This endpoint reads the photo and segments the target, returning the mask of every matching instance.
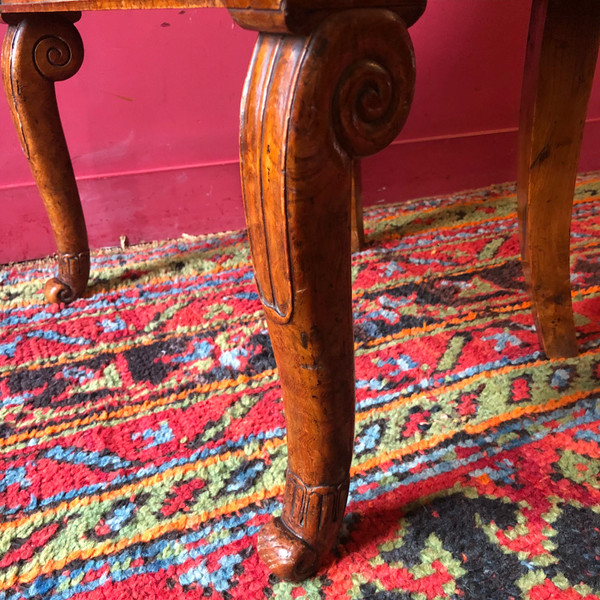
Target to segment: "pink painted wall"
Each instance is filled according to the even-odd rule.
[[[243,80],[256,35],[236,27],[223,9],[202,9],[190,11],[129,11],[85,14],[79,25],[86,47],[86,58],[79,75],[57,86],[63,121],[81,191],[92,248],[118,244],[121,234],[136,242],[243,227],[243,217],[237,159],[238,113]],[[412,113],[402,134],[386,151],[364,161],[365,204],[454,191],[516,179],[516,132],[521,79],[530,3],[523,0],[430,0],[428,10],[412,30],[418,65],[418,83]],[[24,158],[18,146],[5,103],[0,100],[0,202],[4,212],[0,225],[0,263],[52,254],[54,246],[47,221]],[[580,169],[600,169],[600,75],[598,71],[589,114]]]

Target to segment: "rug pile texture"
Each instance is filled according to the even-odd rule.
[[[600,600],[600,172],[580,177],[576,192],[572,238],[572,281],[580,357],[549,362],[540,351],[520,268],[514,186],[509,185],[367,210],[368,248],[353,257],[357,414],[356,437],[349,504],[338,544],[317,576],[299,585],[281,581],[268,573],[255,552],[256,532],[279,510],[286,463],[285,424],[276,367],[254,283],[244,231],[187,239],[92,254],[92,283],[86,297],[68,306],[48,306],[40,290],[54,268],[49,261],[1,267],[0,277],[0,600],[258,599],[475,600]]]

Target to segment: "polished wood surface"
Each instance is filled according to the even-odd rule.
[[[404,22],[408,26],[414,24],[423,13],[426,6],[426,0],[378,0],[374,2],[366,2],[362,0],[225,0],[231,15],[237,23],[243,27],[263,32],[276,33],[294,33],[309,34],[322,21],[330,15],[342,11],[361,7],[376,8],[387,8],[394,11]]]
[[[0,3],[0,13],[51,12],[64,12],[98,10],[133,9],[186,9],[206,7],[224,7],[224,1],[220,0],[104,0],[27,0],[9,1],[5,0]]]
[[[413,51],[407,29],[425,9],[425,0],[385,0],[362,9],[360,0],[225,0],[233,18],[243,26],[260,31],[245,86],[241,114],[241,167],[245,210],[257,285],[265,312],[279,372],[286,416],[289,460],[281,516],[262,528],[257,547],[265,563],[281,578],[298,580],[313,574],[336,539],[346,504],[354,435],[354,371],[350,254],[363,246],[360,158],[377,152],[393,141],[406,119],[414,92],[415,70]],[[569,272],[569,225],[577,157],[598,47],[600,8],[599,0],[534,0],[524,80],[520,137],[519,214],[524,268],[533,302],[540,339],[548,356],[571,356],[577,351],[570,299]],[[3,78],[15,125],[50,218],[58,249],[59,275],[46,285],[49,301],[68,302],[84,292],[90,263],[85,224],[54,94],[54,82],[73,76],[83,60],[83,45],[73,24],[79,9],[139,8],[217,6],[220,0],[191,2],[158,0],[24,0],[0,3],[0,14],[9,25],[2,52]]]
[[[0,0],[0,13],[51,12],[127,9],[186,9],[208,7],[227,7],[234,18],[241,26],[266,32],[307,32],[327,16],[334,12],[360,7],[366,3],[356,0]],[[367,5],[394,9],[408,25],[412,24],[423,14],[427,0],[378,0]]]
[[[597,56],[600,36],[600,2],[596,0],[534,0],[530,26],[523,86],[519,146],[518,199],[522,257],[526,280],[532,301],[538,336],[547,357],[564,357],[577,355],[577,346],[571,301],[570,270],[570,226],[574,187],[583,129]]]
[[[89,254],[86,227],[70,157],[58,113],[54,83],[69,78],[77,72],[83,62],[83,43],[72,21],[78,18],[78,13],[69,13],[69,18],[59,15],[43,15],[33,14],[8,17],[9,26],[4,41],[2,53],[3,81],[13,120],[50,220],[57,246],[58,276],[47,282],[45,289],[47,299],[51,302],[69,302],[84,293],[89,273]]]
[[[404,24],[393,12],[385,10],[354,10],[329,16],[309,37],[260,34],[246,84],[242,109],[241,165],[247,223],[258,289],[264,306],[283,391],[289,460],[282,516],[263,529],[258,542],[260,556],[278,576],[289,579],[301,579],[313,573],[337,537],[346,500],[354,436],[354,367],[350,264],[351,228],[350,202],[356,158],[377,152],[395,138],[407,116],[413,94],[415,73],[412,47]]]
[[[354,164],[351,191],[351,249],[353,253],[361,250],[366,247],[366,242],[364,230],[363,213],[362,188],[362,173],[360,160],[356,160]]]

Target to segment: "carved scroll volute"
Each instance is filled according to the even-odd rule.
[[[352,325],[350,251],[350,207],[354,160],[382,149],[394,139],[407,116],[414,87],[414,64],[412,47],[403,21],[390,10],[362,9],[337,13],[324,20],[309,37],[263,34],[259,36],[244,94],[241,131],[242,177],[247,223],[257,283],[265,310],[282,388],[287,425],[288,470],[282,515],[263,528],[258,540],[259,555],[279,577],[299,580],[312,573],[335,540],[343,517],[354,436],[354,363]]]
[[[83,60],[83,42],[73,23],[79,16],[78,12],[61,14],[34,14],[2,15],[9,26],[2,49],[2,71],[4,87],[15,126],[48,215],[57,245],[59,276],[48,281],[45,290],[47,299],[52,302],[70,302],[84,292],[89,272],[89,254],[85,223],[73,170],[59,115],[54,86],[54,82],[69,79],[79,70]]]
[[[10,26],[4,39],[3,54],[3,79],[16,127],[21,139],[23,150],[29,159],[31,155],[28,140],[27,124],[23,120],[18,109],[20,105],[26,104],[29,110],[38,110],[41,105],[52,121],[57,110],[53,82],[66,80],[74,75],[81,67],[84,52],[81,37],[73,25],[65,19],[51,15],[34,15],[22,16],[4,15]]]
[[[301,203],[324,201],[340,195],[340,189],[350,195],[352,159],[375,153],[387,146],[399,134],[408,114],[414,90],[415,67],[412,45],[404,23],[391,11],[365,9],[348,11],[331,16],[309,38],[266,34],[259,36],[244,92],[241,132],[242,177],[245,182],[257,182],[257,189],[246,186],[245,206],[250,241],[255,262],[256,279],[262,300],[270,317],[277,322],[285,323],[290,319],[293,309],[292,272],[289,246],[296,233],[289,228],[289,210],[301,210]],[[294,192],[299,188],[315,190],[310,198],[300,197]]]

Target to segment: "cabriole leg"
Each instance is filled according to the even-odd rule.
[[[366,245],[364,230],[364,221],[362,195],[362,182],[361,163],[357,159],[354,164],[351,194],[351,247],[352,253],[358,252],[364,249]]]
[[[596,0],[533,0],[523,87],[520,130],[518,198],[522,260],[527,284],[531,295],[538,336],[548,358],[577,355],[577,347],[571,301],[570,272],[570,227],[573,195],[583,129],[597,56],[600,30],[600,2]]]
[[[394,140],[407,115],[414,88],[414,65],[412,47],[404,24],[390,11],[368,9],[343,12],[327,18],[310,37],[260,34],[246,83],[242,108],[241,158],[246,216],[258,289],[264,306],[283,392],[289,458],[282,514],[261,531],[258,544],[260,556],[279,577],[298,580],[311,575],[336,539],[346,504],[354,434],[354,364],[351,301],[351,199],[354,159],[378,151]]]
[[[5,15],[3,19],[10,24],[4,40],[2,56],[3,80],[14,123],[50,220],[57,247],[58,276],[48,281],[45,287],[46,298],[51,302],[70,302],[84,293],[89,273],[89,251],[85,223],[73,170],[59,115],[54,87],[54,82],[69,78],[77,72],[83,61],[83,43],[72,21],[78,18],[78,13],[52,14]]]

